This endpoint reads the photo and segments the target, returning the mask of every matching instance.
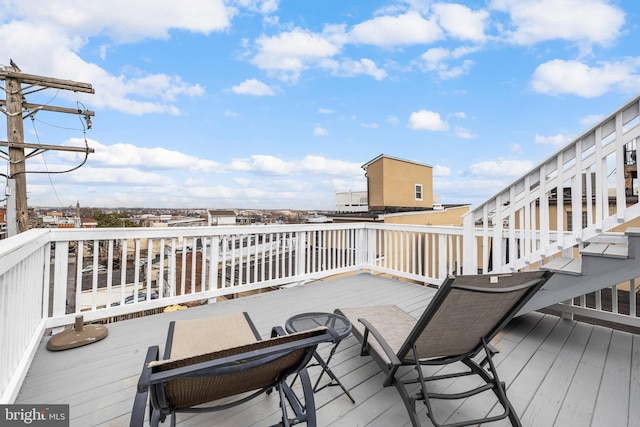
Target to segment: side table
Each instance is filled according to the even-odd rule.
[[[329,364],[338,346],[342,339],[350,334],[352,327],[351,322],[343,316],[334,313],[318,312],[311,312],[296,315],[286,320],[285,324],[285,328],[288,333],[293,333],[321,326],[325,326],[335,332],[336,338],[328,356],[326,362],[316,351],[313,356],[318,363],[310,366],[321,366],[323,369],[315,383],[312,391],[316,392],[330,386],[339,386],[354,404],[355,401],[349,392],[340,381],[330,368]],[[325,372],[331,378],[330,382],[318,388],[321,379]]]

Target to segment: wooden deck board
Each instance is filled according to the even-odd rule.
[[[591,334],[592,326],[582,323],[576,323],[566,343],[560,350],[552,365],[525,410],[520,410],[521,418],[524,425],[547,427],[553,425],[570,384]],[[509,394],[516,395],[515,389],[511,389]]]
[[[109,335],[106,339],[88,346],[60,352],[50,352],[45,349],[46,337],[42,342],[15,403],[69,403],[71,408],[71,426],[119,426],[128,424],[137,381],[148,346],[158,344],[163,351],[168,325],[171,320],[223,315],[246,310],[256,324],[261,336],[268,337],[273,326],[282,325],[290,315],[310,311],[332,311],[336,308],[394,304],[417,317],[435,293],[434,289],[369,274],[359,274],[297,287],[270,292],[164,314],[127,320],[108,325]],[[640,336],[565,320],[548,314],[531,313],[513,321],[503,332],[498,346],[501,351],[494,359],[501,379],[507,383],[508,393],[526,425],[587,426],[636,425],[640,412],[637,402],[640,396]],[[355,405],[344,395],[339,387],[328,387],[315,394],[319,425],[341,426],[345,425],[394,426],[410,425],[406,410],[394,387],[382,388],[383,377],[371,358],[359,356],[359,345],[354,337],[348,337],[339,345],[330,366],[356,399]],[[185,414],[178,416],[179,426],[215,425],[220,426],[259,426],[277,422],[279,415],[277,396],[271,395],[218,413],[202,414]],[[437,406],[437,413],[449,422],[471,416],[478,417],[495,409],[495,399],[490,396],[459,402],[446,402]],[[454,390],[468,383],[470,378],[444,381],[434,388],[438,390]],[[424,406],[418,402],[419,414],[424,426],[430,426]],[[319,368],[309,368],[313,382],[319,373]],[[329,345],[318,348],[325,357],[330,349]]]
[[[595,326],[593,330],[583,356],[575,373],[562,406],[559,412],[554,425],[560,426],[567,425],[590,426],[604,368],[604,363],[611,336],[613,331],[603,327]]]
[[[497,368],[499,375],[501,381],[505,382],[507,386],[507,390],[524,368],[534,356],[549,334],[552,333],[557,323],[558,319],[553,317],[543,317],[530,332],[525,340],[521,341],[502,361],[497,364]],[[478,417],[486,415],[495,407],[497,400],[492,393],[484,393],[472,401],[470,400],[463,403],[458,410],[447,419],[446,423],[459,422],[465,419],[467,411],[475,414],[479,412]],[[483,404],[478,404],[479,400]],[[475,385],[479,384],[476,380]]]
[[[598,425],[624,425],[628,424],[630,375],[632,342],[632,335],[628,333],[619,331],[613,331],[603,375],[593,416],[593,424]],[[640,422],[638,419],[632,422]]]
[[[631,368],[631,378],[629,396],[629,420],[637,420],[640,424],[640,387],[636,386],[640,383],[640,336],[636,335],[633,338],[633,350]]]
[[[543,343],[523,369],[515,380],[511,382],[507,389],[507,393],[514,408],[524,422],[527,421],[527,425],[536,425],[532,422],[528,422],[530,415],[525,412],[532,400],[540,394],[540,388],[548,373],[557,359],[564,344],[569,337],[574,327],[574,323],[567,321],[560,321],[557,326]],[[503,411],[501,406],[492,410],[492,415],[496,415]],[[566,382],[571,380],[563,375]],[[537,425],[546,426],[550,425],[542,423]],[[537,422],[536,416],[531,418]]]

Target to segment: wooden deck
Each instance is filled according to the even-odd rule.
[[[70,404],[71,426],[128,426],[137,381],[148,346],[158,344],[163,347],[170,320],[222,315],[247,310],[263,337],[268,336],[273,325],[282,325],[288,316],[307,311],[332,311],[336,308],[394,303],[417,317],[434,295],[433,289],[368,274],[350,276],[184,310],[109,324],[109,337],[92,345],[60,352],[50,352],[45,349],[47,336],[42,341],[16,403]],[[508,387],[508,394],[525,426],[640,426],[640,335],[534,313],[517,319],[505,330],[498,345],[501,351],[496,357],[499,374]],[[394,387],[383,388],[381,375],[369,357],[360,357],[356,339],[348,336],[340,345],[330,365],[357,401],[355,405],[336,387],[327,388],[316,393],[319,426],[409,426],[409,417]],[[278,423],[277,397],[270,395],[220,413],[180,416],[178,426],[260,426]],[[453,422],[470,415],[474,417],[492,410],[496,402],[489,395],[462,402],[445,402],[435,408],[441,419]],[[464,380],[441,385],[452,390]],[[422,409],[425,427],[431,425]],[[317,368],[311,368],[311,376],[318,376]],[[326,345],[319,352],[329,353]],[[486,425],[505,425],[509,423],[494,423]]]

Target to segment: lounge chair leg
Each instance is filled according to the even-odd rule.
[[[305,421],[309,427],[315,427],[316,425],[315,403],[313,390],[311,386],[311,382],[307,371],[304,369],[300,371],[300,378],[303,392],[304,406],[296,394],[285,381],[281,382],[278,388],[282,390],[282,393],[286,399],[294,413],[296,417],[289,419],[287,415],[282,415],[287,417],[287,421],[294,425]],[[283,419],[280,425],[286,425]],[[284,402],[281,396],[281,404],[284,405]]]
[[[406,408],[413,427],[420,427],[421,425],[416,410],[415,399],[411,396],[409,394],[401,381],[394,377],[392,383],[398,391],[403,402]]]
[[[152,410],[150,413],[150,424],[152,427],[156,427],[159,425],[160,419],[160,411],[158,410]]]
[[[278,388],[280,400],[280,404],[282,415],[282,425],[285,427],[289,427],[290,425],[287,412],[286,405],[285,401],[286,403],[287,398],[283,389],[282,385]]]
[[[308,370],[304,369],[300,371],[300,377],[303,389],[305,412],[304,417],[306,420],[308,427],[316,427],[316,412],[315,403],[314,392],[311,386],[311,382],[307,371]]]

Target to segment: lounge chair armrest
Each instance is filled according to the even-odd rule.
[[[365,326],[365,331],[363,335],[362,349],[364,350],[368,345],[368,337],[370,332],[376,340],[378,342],[389,359],[391,364],[395,366],[401,365],[401,362],[395,353],[379,331],[369,322],[366,319],[360,318],[357,320]]]
[[[148,348],[147,353],[143,367],[137,386],[137,390],[132,411],[130,422],[130,427],[139,426],[143,426],[149,389],[149,378],[151,374],[151,368],[148,367],[149,363],[158,359],[159,353],[159,346],[153,346]]]
[[[159,356],[159,346],[152,346],[148,348],[148,349],[144,364],[143,369],[138,382],[137,389],[138,392],[143,392],[148,390],[149,383],[149,379],[151,372],[151,368],[148,367],[149,363],[153,361],[157,361]]]

